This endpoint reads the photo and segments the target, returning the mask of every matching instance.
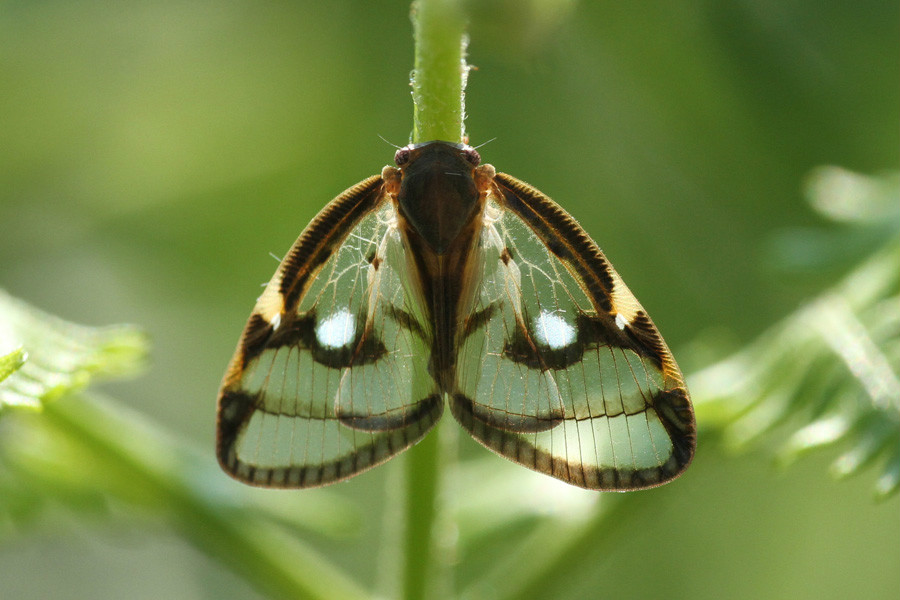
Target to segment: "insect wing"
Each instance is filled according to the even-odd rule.
[[[485,255],[484,279],[475,311],[464,325],[459,358],[459,391],[450,398],[453,415],[480,443],[515,462],[586,489],[623,491],[657,486],[678,476],[689,464],[695,448],[695,424],[688,393],[678,366],[649,317],[598,248],[577,223],[554,202],[529,185],[500,172],[488,205],[482,242]]]
[[[219,395],[217,451],[220,463],[235,478],[254,485],[277,487],[313,487],[340,480],[381,463],[414,443],[428,431],[443,411],[443,402],[427,369],[428,349],[420,330],[409,326],[408,294],[402,278],[406,260],[395,225],[394,211],[380,177],[375,176],[346,191],[323,210],[302,233],[259,298],[223,382]]]

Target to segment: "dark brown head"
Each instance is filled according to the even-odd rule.
[[[444,254],[472,218],[474,213],[480,209],[479,194],[474,177],[474,172],[480,161],[477,151],[470,146],[439,141],[434,141],[403,147],[396,152],[395,161],[402,173],[401,184],[398,199],[400,213],[429,247],[437,254]]]

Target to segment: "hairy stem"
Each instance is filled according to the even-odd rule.
[[[454,0],[418,0],[413,3],[411,15],[415,39],[415,67],[412,79],[414,111],[413,144],[434,140],[462,142],[464,138],[464,93],[468,69],[465,60],[467,37],[465,31],[466,19],[460,3]],[[441,448],[448,446],[441,443],[439,427],[406,456],[406,502],[402,596],[405,600],[417,600],[433,596],[437,589],[443,588],[447,577],[442,576],[440,567],[444,561],[437,560],[435,534],[439,511],[437,503],[442,471]]]
[[[411,83],[413,91],[414,117],[413,142],[418,143],[433,140],[460,142],[464,139],[464,98],[468,69],[465,59],[467,42],[465,14],[458,0],[418,0],[413,3],[411,17],[413,22],[415,42],[415,65]]]

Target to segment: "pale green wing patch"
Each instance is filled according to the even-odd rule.
[[[442,412],[443,402],[427,369],[428,346],[409,318],[407,291],[402,282],[405,257],[395,226],[393,207],[374,185],[338,198],[310,224],[283,262],[257,303],[219,395],[219,459],[225,469],[238,479],[255,485],[279,487],[312,487],[341,480],[380,463],[413,444],[431,428]],[[324,219],[331,227],[318,227]]]
[[[679,475],[691,460],[694,447],[694,424],[688,396],[675,362],[649,318],[590,239],[557,205],[527,185],[499,174],[500,185],[489,203],[483,241],[485,269],[478,306],[466,325],[459,358],[458,392],[451,397],[451,409],[458,420],[482,444],[513,461],[581,487],[603,490],[629,490],[659,485]],[[523,187],[505,187],[505,179]]]

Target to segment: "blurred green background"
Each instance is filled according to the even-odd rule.
[[[136,323],[148,331],[153,345],[150,368],[135,381],[104,385],[103,390],[202,451],[211,466],[216,390],[255,298],[285,252],[310,218],[333,196],[392,161],[392,143],[406,144],[413,120],[408,79],[413,51],[408,2],[216,2],[3,2],[0,6],[0,287],[46,311],[84,324]],[[800,195],[804,179],[813,168],[828,163],[870,175],[898,167],[900,4],[884,1],[685,1],[645,3],[497,0],[472,4],[467,130],[474,145],[497,138],[479,151],[487,163],[536,185],[575,215],[602,247],[657,323],[687,374],[740,348],[810,297],[829,286],[859,258],[850,248],[826,268],[788,269],[798,258],[777,251],[786,231],[825,226]],[[896,598],[900,592],[900,497],[878,505],[869,498],[873,475],[835,484],[826,472],[833,453],[811,456],[785,470],[776,469],[765,446],[734,457],[709,435],[701,439],[695,464],[677,483],[641,494],[650,498],[639,520],[631,521],[566,584],[545,596],[643,598]],[[244,599],[259,593],[152,518],[120,513],[87,519],[62,509],[42,526],[0,539],[0,598]],[[331,489],[302,492],[247,491],[232,482],[216,482],[224,491],[302,511],[304,497],[344,497],[359,505],[358,525],[342,539],[294,531],[366,586],[377,584],[385,484],[398,470],[387,465]],[[459,476],[457,493],[462,499],[520,469],[460,439],[461,453],[485,466],[487,476]],[[471,579],[504,550],[500,539],[463,548],[456,577]],[[496,533],[514,542],[522,532],[513,525]]]

